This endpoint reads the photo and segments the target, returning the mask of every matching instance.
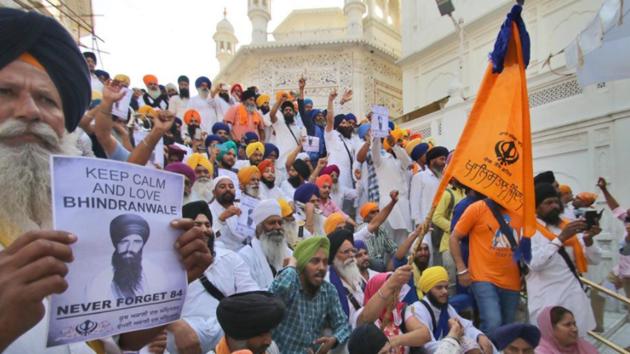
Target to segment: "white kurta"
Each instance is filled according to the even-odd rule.
[[[415,316],[420,322],[426,326],[431,334],[431,341],[425,344],[423,347],[429,354],[435,353],[440,345],[440,340],[443,338],[436,339],[433,334],[433,322],[430,314],[425,305],[417,301],[408,308],[412,310]],[[472,322],[459,316],[455,310],[451,305],[449,305],[447,310],[450,318],[457,318],[461,324],[464,330],[464,336],[475,344],[479,335],[484,335],[479,329],[475,328]],[[432,310],[435,319],[438,320],[442,310],[435,307],[428,301],[426,302]]]
[[[359,309],[355,309],[355,308],[349,299],[346,296],[347,305],[348,303],[349,312],[348,316],[349,324],[355,323],[358,318],[359,310],[363,309],[364,299],[364,292],[360,285],[361,284],[357,284],[354,289],[337,273],[342,282],[342,286],[346,288],[352,295],[356,299],[358,303],[361,307]],[[330,283],[330,270],[326,273],[325,280]]]
[[[201,128],[203,131],[211,133],[212,127],[218,120],[215,111],[211,106],[208,98],[205,99],[198,95],[193,97],[189,100],[187,109],[194,109],[200,114],[201,118]]]
[[[326,146],[326,149],[329,155],[328,160],[329,165],[336,164],[340,171],[338,183],[341,186],[352,189],[353,172],[351,168],[351,162],[353,168],[359,168],[359,164],[355,159],[356,153],[362,145],[358,138],[345,139],[336,129],[328,132],[324,131],[324,138]],[[344,146],[344,142],[348,150],[348,152]],[[349,160],[351,156],[353,160]]]
[[[269,263],[262,249],[260,240],[257,238],[253,238],[250,246],[246,246],[239,250],[238,254],[247,264],[249,268],[251,276],[261,289],[268,289],[273,281],[274,276]],[[292,252],[285,243],[284,247],[285,249],[285,258],[291,256]],[[282,270],[276,268],[276,272]]]
[[[221,97],[217,96],[213,97],[215,98],[210,97],[209,96],[208,101],[215,114],[217,120],[222,122],[225,115],[225,114],[228,110],[234,103],[229,103],[224,100]]]
[[[532,259],[529,265],[530,271],[526,277],[527,287],[529,295],[528,306],[530,323],[535,324],[540,313],[544,307],[560,305],[572,311],[575,317],[580,336],[584,336],[588,331],[597,327],[589,299],[581,288],[579,283],[558,251],[562,242],[557,238],[552,241],[549,240],[538,231],[532,238]],[[601,259],[601,251],[597,246],[585,247],[581,235],[577,235],[585,250],[585,254],[590,264],[598,264]],[[557,235],[562,231],[557,227],[548,225],[548,229]],[[574,259],[571,247],[565,247],[568,254]],[[539,220],[541,224],[545,223]]]
[[[181,119],[183,119],[183,117],[186,111],[188,106],[189,98],[181,98],[181,97],[177,95],[169,98],[169,111],[174,112],[175,116]]]
[[[214,349],[223,335],[223,332],[216,317],[216,309],[219,302],[209,293],[205,289],[198,279],[189,284],[182,312],[182,319],[187,322],[196,333],[200,341],[202,352],[206,353]],[[251,277],[248,266],[237,254],[232,251],[216,248],[213,262],[204,273],[209,281],[226,296],[244,292],[261,290]],[[167,350],[172,354],[178,353],[175,344],[174,336],[169,331],[167,342]]]
[[[418,225],[424,222],[425,219],[431,208],[432,203],[440,182],[440,180],[431,169],[428,168],[416,174],[412,177],[410,189],[411,216],[414,222],[414,225]]]
[[[278,118],[276,122],[272,124],[271,128],[272,132],[270,138],[269,136],[268,141],[276,146],[279,151],[279,156],[277,160],[280,164],[279,168],[286,171],[285,165],[287,157],[291,151],[293,151],[301,142],[302,137],[306,137],[306,129],[297,125],[297,123],[287,125],[282,114],[277,114]]]
[[[371,146],[374,165],[379,183],[379,191],[380,197],[379,204],[379,208],[382,209],[389,203],[390,199],[389,195],[392,190],[399,190],[398,201],[392,210],[387,220],[392,229],[397,230],[405,230],[410,231],[412,227],[411,222],[409,201],[407,197],[408,193],[408,187],[405,175],[410,160],[403,149],[398,146],[394,146],[393,150],[396,157],[382,149],[380,139],[375,139]]]
[[[287,195],[276,185],[275,184],[273,188],[268,188],[264,183],[260,182],[260,186],[259,188],[260,194],[260,198],[261,200],[268,199],[277,199],[282,198],[286,200],[287,201],[292,201],[293,199],[293,195],[289,196]]]
[[[239,250],[245,245],[247,238],[246,236],[242,235],[236,231],[237,228],[238,216],[234,215],[223,222],[219,221],[219,217],[225,210],[225,208],[215,200],[209,205],[213,219],[213,227],[216,237],[216,247],[222,247],[235,252]]]

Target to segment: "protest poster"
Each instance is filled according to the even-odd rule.
[[[241,234],[249,238],[255,237],[255,229],[256,225],[253,224],[253,220],[252,216],[254,209],[258,206],[259,200],[246,195],[242,195],[239,205],[239,209],[241,210],[241,214],[238,218],[236,231]]]
[[[230,178],[234,185],[235,189],[235,199],[240,201],[241,197],[241,191],[238,176],[236,173],[230,170],[219,168],[218,171],[218,176],[225,176]]]
[[[376,105],[372,107],[372,119],[370,128],[372,136],[380,138],[387,137],[389,134],[389,110],[385,107]]]
[[[129,108],[133,93],[133,91],[127,88],[123,87],[122,90],[125,91],[125,95],[118,101],[113,104],[111,114],[124,120],[127,120]]]
[[[186,294],[187,284],[186,272],[174,247],[174,243],[180,232],[170,227],[170,221],[181,217],[184,181],[183,176],[150,168],[110,160],[79,157],[51,156],[53,215],[54,229],[72,232],[79,239],[72,246],[74,261],[68,264],[69,273],[65,276],[70,287],[61,294],[52,295],[50,299],[47,347],[105,337],[127,332],[159,326],[179,319]]]
[[[320,148],[320,142],[318,137],[310,136],[308,136],[303,139],[303,148],[304,152],[319,152]]]

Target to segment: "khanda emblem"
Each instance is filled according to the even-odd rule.
[[[91,333],[97,328],[98,324],[95,322],[88,319],[81,323],[76,326],[75,329],[77,333],[83,336],[86,336]]]
[[[516,147],[516,143],[512,140],[508,141],[502,140],[497,142],[495,146],[495,153],[500,164],[505,166],[506,165],[510,165],[518,161],[519,157],[518,151]]]

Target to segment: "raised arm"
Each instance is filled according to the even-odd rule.
[[[382,161],[380,153],[381,149],[381,144],[380,138],[379,138],[374,137],[371,144],[372,154],[372,159],[375,167],[379,167],[380,166]]]
[[[282,103],[286,101],[287,100],[287,96],[286,95],[282,95],[279,100],[276,101],[272,107],[270,111],[270,118],[273,125],[277,122],[277,112]]]
[[[610,193],[607,188],[607,182],[603,177],[599,177],[597,184],[597,185],[600,189],[604,195],[607,204],[611,210],[614,210],[619,207],[619,203],[616,200]]]
[[[159,111],[158,116],[153,119],[153,127],[149,134],[140,142],[136,142],[136,146],[132,151],[127,161],[127,162],[140,165],[144,165],[148,162],[155,147],[163,136],[171,127],[174,121],[175,115],[170,111]],[[213,174],[211,170],[209,174]]]
[[[316,166],[309,177],[309,182],[314,183],[322,169],[326,167],[327,165],[328,157],[324,157],[319,159],[317,164]]]
[[[118,143],[112,135],[113,123],[111,112],[114,103],[120,100],[126,94],[119,84],[110,81],[105,84],[103,88],[103,98],[101,104],[96,108],[94,134],[108,156],[111,156],[115,151]]]
[[[414,242],[418,237],[420,229],[420,224],[414,231],[409,234],[407,238],[403,241],[396,251],[395,258],[400,261],[401,260],[405,258]]]
[[[371,133],[372,132],[368,130],[365,137],[365,141],[364,143],[358,151],[356,157],[356,158],[359,163],[363,163],[366,161],[369,149],[370,149],[372,140]]]
[[[288,172],[295,161],[295,160],[297,156],[302,150],[302,145],[300,144],[295,147],[287,156],[285,164],[286,170]]]
[[[364,324],[375,322],[392,299],[394,293],[404,285],[408,283],[412,273],[412,267],[409,265],[405,265],[398,268],[394,272],[377,292],[377,294],[373,295],[363,309],[357,320],[357,326]]]
[[[315,136],[315,129],[313,119],[310,114],[307,115],[305,111],[304,94],[305,90],[306,80],[303,76],[299,80],[299,92],[297,100],[298,104],[298,111],[309,136]]]
[[[396,189],[390,192],[390,202],[381,210],[377,214],[369,223],[367,227],[370,233],[374,233],[387,219],[397,202],[399,193]]]
[[[329,95],[327,108],[326,123],[325,131],[328,132],[332,131],[334,127],[334,100],[337,96],[337,94],[336,89],[333,89],[330,93]]]

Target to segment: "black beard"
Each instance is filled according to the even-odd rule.
[[[422,272],[423,271],[427,268],[428,268],[428,262],[422,262],[416,259],[414,259],[414,263],[418,269]]]
[[[220,98],[222,98],[225,102],[229,103],[230,101],[230,97],[228,93],[220,93],[218,94]]]
[[[220,162],[221,167],[230,170],[232,168],[235,163],[229,164],[231,163],[226,162],[225,158],[224,160],[223,158]]]
[[[441,304],[433,294],[429,291],[429,293],[427,293],[427,297],[430,303],[435,307],[441,310],[446,310],[448,306],[448,302],[443,304]]]
[[[560,215],[560,211],[556,209],[555,209],[551,211],[546,215],[542,216],[539,218],[545,222],[545,223],[556,226],[559,225],[561,220]]]
[[[193,138],[195,137],[196,130],[199,128],[198,126],[191,124],[186,128],[188,128],[188,132],[190,137]]]
[[[355,232],[355,229],[353,225],[348,223],[346,223],[345,227],[344,225],[344,229],[345,229],[353,233]]]
[[[266,180],[264,178],[260,180],[267,188],[271,189],[273,188],[275,184],[275,180],[270,181]]]
[[[235,199],[235,195],[231,192],[228,191],[226,192],[218,197],[217,196],[217,201],[222,205],[228,205],[233,203]]]
[[[284,119],[287,124],[293,124],[295,120],[295,117],[292,115],[286,116],[288,115],[284,115]]]
[[[133,256],[130,258],[123,258],[123,254],[120,254],[115,251],[112,256],[112,264],[114,272],[113,281],[116,288],[124,297],[132,297],[139,294],[142,277],[142,251],[136,253],[130,252]]]
[[[268,113],[270,110],[270,108],[266,106],[262,106],[260,109],[263,114],[263,115]]]
[[[351,127],[339,127],[338,130],[346,139],[350,139],[353,131],[353,128]]]
[[[179,96],[182,98],[188,98],[190,97],[190,93],[189,89],[185,88],[180,88],[180,91]]]
[[[298,188],[300,185],[300,181],[299,176],[292,176],[288,178],[288,182],[295,188]]]

